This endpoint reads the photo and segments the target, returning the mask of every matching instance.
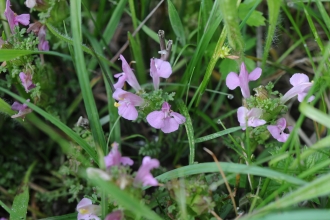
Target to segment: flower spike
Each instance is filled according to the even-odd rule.
[[[124,118],[128,120],[136,120],[138,116],[138,112],[135,107],[136,106],[141,106],[143,103],[143,99],[139,96],[135,94],[128,92],[125,91],[120,88],[117,88],[113,94],[113,98],[119,101],[118,103],[115,103],[115,106],[118,107],[118,114]]]
[[[120,57],[120,58],[122,62],[122,68],[123,72],[114,75],[115,78],[118,78],[118,82],[114,85],[114,89],[121,88],[124,86],[125,81],[132,87],[136,90],[136,92],[140,91],[141,89],[141,87],[138,82],[132,70],[129,65],[125,59],[121,54]]]
[[[270,133],[274,138],[280,142],[286,142],[290,134],[284,133],[285,128],[288,128],[291,133],[292,127],[293,126],[289,126],[287,127],[285,118],[281,118],[277,120],[276,125],[271,125],[267,126],[267,128]]]
[[[159,89],[160,77],[168,79],[172,73],[172,69],[170,63],[166,61],[160,59],[152,58],[150,62],[150,75],[153,79],[154,89],[157,90]]]
[[[96,220],[100,220],[101,219],[97,216],[101,214],[101,207],[98,205],[93,205],[91,200],[87,198],[83,198],[77,205],[76,209],[78,213],[77,220],[88,220],[92,219]]]
[[[30,16],[29,14],[25,14],[17,15],[11,10],[10,5],[10,0],[7,0],[6,3],[6,8],[4,13],[6,17],[12,33],[13,35],[15,32],[15,26],[16,26],[20,23],[23,25],[27,26],[30,22]]]
[[[298,101],[301,102],[302,102],[305,97],[310,89],[313,83],[308,81],[310,80],[309,79],[307,75],[300,73],[295,73],[290,79],[290,83],[293,87],[288,91],[285,93],[283,97],[281,97],[281,102],[284,103],[295,96],[298,96]],[[307,101],[308,102],[310,102],[314,100],[315,96],[311,96]]]
[[[108,168],[112,166],[117,166],[121,164],[126,165],[133,165],[133,160],[128,157],[122,157],[120,152],[118,149],[119,146],[118,143],[114,142],[112,145],[112,148],[110,152],[107,156],[104,157],[104,161],[106,166],[106,168]]]
[[[143,158],[142,164],[137,172],[134,182],[137,184],[141,184],[144,186],[156,186],[158,185],[158,181],[154,178],[150,172],[152,169],[157,168],[160,166],[159,161],[156,159],[152,159],[148,156],[147,156]]]
[[[245,130],[247,126],[248,127],[257,127],[265,124],[266,122],[265,120],[261,119],[260,118],[262,114],[262,109],[257,108],[253,108],[249,110],[246,108],[242,106],[243,107],[238,108],[237,115],[240,126],[242,126],[242,130]]]

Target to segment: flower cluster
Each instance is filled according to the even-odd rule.
[[[162,92],[159,93],[160,78],[169,78],[172,72],[172,69],[170,63],[161,59],[152,58],[150,62],[150,75],[153,80],[154,89],[155,93],[148,94],[142,89],[135,76],[131,68],[123,56],[119,55],[122,62],[122,70],[124,71],[113,76],[119,80],[114,85],[115,91],[113,94],[113,98],[119,102],[114,103],[118,110],[118,114],[128,120],[137,120],[139,116],[139,111],[146,115],[146,119],[149,124],[156,129],[160,129],[165,133],[170,133],[176,131],[179,127],[179,125],[185,123],[185,117],[178,113],[172,111],[167,99],[162,96]],[[126,81],[135,91],[135,94],[122,89],[124,85]],[[163,106],[160,106],[153,100],[157,100]],[[157,110],[161,107],[160,111]]]
[[[136,173],[135,178],[130,174],[130,170],[128,166],[132,166],[134,162],[128,157],[123,157],[120,152],[118,143],[112,143],[112,148],[109,154],[104,157],[104,163],[106,167],[106,172],[100,169],[92,168],[86,168],[87,175],[91,178],[95,177],[100,178],[107,181],[111,181],[117,184],[121,190],[125,190],[128,186],[132,186],[132,188],[141,189],[141,187],[150,186],[158,186],[158,181],[151,175],[151,170],[159,167],[161,165],[157,159],[153,159],[148,156],[144,157],[142,161],[142,164]],[[101,207],[97,205],[93,205],[91,200],[87,198],[83,198],[78,204],[76,208],[78,214],[77,219],[82,220],[93,219],[98,220],[101,213]],[[123,218],[123,212],[120,210],[115,210],[110,213],[105,219],[112,220],[119,220]]]
[[[282,96],[279,98],[272,98],[267,94],[276,94],[276,92],[272,92],[272,83],[265,87],[261,86],[253,90],[257,92],[255,96],[251,96],[248,82],[257,80],[261,75],[262,70],[259,68],[254,69],[249,75],[244,63],[242,63],[239,75],[233,72],[229,73],[226,79],[226,84],[228,88],[232,90],[238,87],[240,87],[244,100],[244,106],[238,108],[237,115],[238,120],[244,131],[248,127],[259,127],[265,125],[270,135],[272,135],[278,142],[285,142],[288,138],[290,134],[285,131],[287,128],[287,132],[291,132],[293,126],[288,126],[285,118],[280,116],[285,113],[286,109],[285,103],[290,99],[297,96],[299,102],[302,102],[313,84],[310,82],[307,75],[300,73],[294,74],[290,79],[290,83],[293,87]],[[310,96],[307,102],[310,102],[316,97]],[[270,126],[265,124],[270,123]]]

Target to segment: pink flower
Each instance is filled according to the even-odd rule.
[[[122,220],[123,218],[123,214],[121,210],[117,210],[115,211],[114,211],[106,216],[105,219],[106,220]]]
[[[122,157],[121,154],[118,149],[119,144],[115,142],[112,144],[112,148],[110,152],[107,156],[104,157],[104,161],[106,166],[106,168],[108,168],[112,166],[119,166],[120,164],[127,165],[133,165],[133,160],[128,157]]]
[[[310,89],[313,83],[308,81],[310,80],[309,79],[307,75],[300,73],[295,73],[290,79],[290,83],[293,87],[282,97],[281,98],[281,102],[284,103],[295,96],[298,95],[298,98],[299,102],[302,102],[305,97]],[[312,96],[307,100],[307,102],[311,102],[316,97]]]
[[[32,8],[37,4],[36,1],[37,0],[26,0],[25,3],[25,4],[28,8]]]
[[[172,69],[170,63],[166,61],[160,59],[152,58],[150,62],[150,74],[153,79],[153,82],[155,90],[157,90],[159,89],[160,77],[165,78],[167,79],[172,73]]]
[[[117,88],[115,92],[113,94],[113,98],[119,101],[118,103],[115,103],[115,106],[118,107],[118,114],[124,118],[128,120],[136,120],[138,116],[138,112],[135,107],[135,106],[139,106],[143,104],[143,99],[137,95],[134,94],[123,90],[121,88]]]
[[[178,113],[174,112],[170,109],[171,106],[166,102],[164,102],[162,106],[162,110],[160,111],[154,111],[148,114],[146,119],[151,126],[157,129],[161,129],[164,133],[170,133],[175,131],[178,130],[180,124],[182,124],[186,121],[185,117]]]
[[[118,78],[118,82],[114,85],[114,89],[121,88],[124,86],[125,81],[138,92],[139,90],[140,92],[141,88],[132,70],[129,65],[125,59],[121,54],[120,56],[121,61],[122,59],[122,67],[123,73],[119,73],[114,75],[115,78]]]
[[[232,90],[239,86],[241,89],[242,94],[244,98],[250,98],[249,81],[254,81],[258,79],[261,75],[262,69],[260,68],[256,68],[249,74],[247,71],[244,62],[243,64],[242,62],[239,76],[236,74],[238,73],[230,72],[228,75],[226,79],[226,84],[229,89]]]
[[[150,172],[152,169],[157,168],[160,166],[159,161],[156,159],[152,159],[148,156],[147,156],[143,158],[142,164],[137,172],[134,182],[137,184],[141,184],[144,186],[156,186],[158,185],[158,181],[154,178]]]
[[[99,220],[101,219],[97,216],[101,214],[101,207],[98,205],[93,205],[91,200],[87,198],[83,198],[78,204],[76,208],[76,209],[78,213],[77,220],[89,220],[93,219],[95,220]]]
[[[6,8],[4,13],[8,21],[8,23],[10,27],[12,33],[14,34],[15,32],[14,28],[20,23],[25,26],[29,24],[30,22],[30,15],[28,14],[17,15],[11,10],[10,5],[10,0],[7,0],[6,3]]]
[[[248,109],[244,107],[240,107],[239,109],[238,107],[237,116],[241,127],[242,125],[242,130],[245,130],[247,126],[250,127],[257,127],[265,124],[266,122],[265,120],[261,119],[260,118],[262,114],[262,109],[257,108],[253,108],[249,110]]]
[[[270,133],[274,138],[280,142],[286,142],[286,141],[290,134],[284,133],[285,128],[289,128],[288,129],[291,133],[292,127],[293,126],[286,126],[286,122],[285,118],[281,118],[277,120],[276,125],[271,125],[267,126],[267,128]]]
[[[49,51],[49,43],[46,39],[46,26],[44,25],[42,25],[38,33],[38,37],[39,41],[38,48],[40,51]]]
[[[30,113],[33,111],[25,104],[21,104],[15,101],[12,105],[11,108],[13,110],[20,111],[16,114],[11,116],[11,118],[16,118],[20,117],[24,119],[26,114]],[[29,102],[31,100],[29,99],[25,101]]]
[[[29,91],[30,90],[36,87],[34,83],[33,85],[32,79],[32,75],[29,73],[25,74],[24,72],[21,72],[19,75],[21,81],[23,86],[24,87],[26,92],[28,93]]]

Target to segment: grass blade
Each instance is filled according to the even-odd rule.
[[[222,136],[242,129],[241,127],[232,127],[234,128],[230,128],[219,132],[213,133],[213,134],[202,137],[195,139],[195,143],[199,143],[214,139]]]
[[[179,15],[174,5],[171,0],[169,0],[167,1],[168,5],[168,9],[169,17],[172,28],[174,32],[183,47],[186,43],[186,41],[184,29]]]

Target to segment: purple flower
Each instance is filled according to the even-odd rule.
[[[243,64],[242,62],[239,76],[236,74],[238,73],[230,72],[228,75],[226,79],[226,84],[229,89],[232,90],[239,86],[241,89],[242,94],[244,98],[250,98],[249,81],[254,81],[258,79],[261,75],[262,69],[260,68],[255,68],[249,75],[248,70],[247,72],[244,62]]]
[[[122,59],[122,67],[123,73],[119,73],[114,75],[115,78],[118,78],[118,82],[114,85],[114,89],[121,88],[124,86],[125,81],[138,92],[139,90],[140,92],[141,88],[132,70],[129,65],[125,59],[121,54],[120,56],[121,61]]]
[[[21,72],[19,75],[21,81],[23,86],[24,87],[26,92],[28,93],[29,91],[30,90],[36,87],[34,83],[33,85],[32,79],[32,75],[29,73],[25,74],[24,72]]]
[[[302,102],[305,97],[310,89],[313,83],[308,81],[310,80],[309,79],[307,75],[300,73],[295,73],[290,79],[290,83],[293,87],[282,97],[281,98],[281,102],[284,103],[295,96],[298,95],[298,98],[299,102]],[[311,102],[316,97],[312,96],[307,100],[307,102]]]
[[[121,210],[117,210],[115,211],[114,211],[109,214],[105,217],[105,220],[122,220],[123,218],[123,214]]]
[[[179,124],[183,124],[186,120],[186,118],[180,114],[172,111],[170,108],[171,106],[166,102],[164,102],[162,106],[162,110],[160,111],[154,111],[148,114],[146,119],[151,126],[157,129],[161,129],[164,133],[170,133],[175,131],[179,129]]]
[[[16,118],[20,117],[24,119],[26,114],[30,113],[33,111],[25,104],[21,104],[15,101],[12,105],[11,108],[12,110],[19,111],[17,114],[11,116],[11,118]],[[31,100],[29,99],[25,101],[29,102]]]
[[[39,30],[38,35],[39,42],[38,47],[38,49],[41,51],[49,51],[49,43],[46,39],[46,26],[44,25],[43,24]]]
[[[115,106],[118,107],[118,114],[124,118],[128,120],[136,120],[138,116],[138,112],[135,106],[139,106],[143,104],[143,99],[137,95],[134,94],[123,90],[121,88],[117,88],[115,92],[113,94],[113,98],[119,101],[118,103],[115,103]]]
[[[244,107],[239,107],[237,113],[238,120],[241,126],[243,127],[242,130],[245,130],[247,126],[250,127],[257,127],[265,124],[266,122],[265,120],[261,119],[260,118],[262,114],[262,109],[257,108],[253,108],[249,110],[248,109]]]
[[[172,69],[170,63],[166,61],[160,59],[152,58],[150,62],[150,75],[153,79],[154,89],[157,90],[159,89],[160,77],[165,78],[167,79],[172,73]]]
[[[158,185],[158,181],[154,178],[150,172],[152,169],[157,168],[160,166],[159,161],[156,159],[152,159],[148,156],[147,156],[143,158],[142,164],[137,172],[134,182],[137,184],[141,184],[144,186],[156,186]]]
[[[108,168],[112,166],[119,166],[120,164],[127,165],[133,165],[133,160],[128,157],[122,157],[120,152],[118,149],[119,144],[115,142],[112,144],[112,148],[110,152],[107,156],[104,157],[104,161],[106,166],[106,168]]]
[[[286,142],[286,141],[290,134],[284,133],[285,128],[289,128],[288,129],[291,133],[292,127],[293,126],[286,126],[286,122],[285,118],[281,118],[277,120],[276,125],[271,125],[267,126],[267,128],[270,133],[274,138],[280,142]]]
[[[28,14],[17,15],[11,10],[10,5],[10,0],[7,0],[6,3],[6,8],[4,13],[8,21],[8,23],[10,27],[12,33],[14,34],[15,32],[14,28],[20,23],[25,26],[29,24],[30,22],[30,15]]]
[[[93,205],[91,200],[87,198],[83,198],[78,204],[76,208],[76,209],[78,213],[77,220],[89,220],[93,219],[95,220],[99,220],[101,219],[97,216],[101,214],[101,207],[98,205]]]

